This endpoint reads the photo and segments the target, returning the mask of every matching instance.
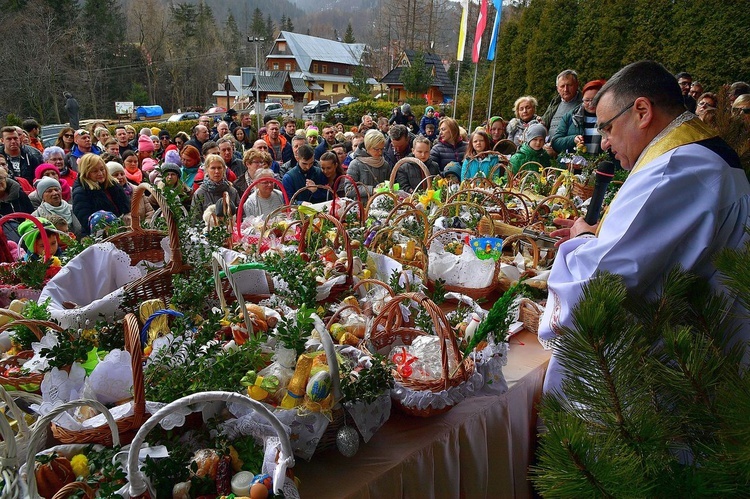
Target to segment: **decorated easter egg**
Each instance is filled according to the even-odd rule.
[[[306,389],[306,393],[309,399],[315,402],[319,402],[325,399],[330,394],[331,390],[332,382],[330,374],[328,371],[321,371],[311,376],[308,381]]]

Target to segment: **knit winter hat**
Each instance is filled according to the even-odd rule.
[[[171,163],[179,167],[181,166],[181,160],[179,152],[176,150],[167,150],[164,157],[165,163]]]
[[[33,252],[35,244],[40,235],[40,232],[36,224],[31,220],[26,220],[17,226],[17,231],[20,237],[20,241],[27,251]],[[44,227],[48,236],[59,233],[54,226],[49,220],[40,217],[38,219]]]
[[[197,148],[191,145],[186,145],[183,150],[182,154],[192,159],[196,163],[196,167],[200,162],[201,158],[200,153]]]
[[[169,171],[170,172],[174,173],[179,176],[181,175],[181,170],[179,166],[177,164],[169,162],[165,162],[161,167],[161,169],[162,175],[166,175]]]
[[[430,106],[427,106],[425,109],[425,114],[426,114],[431,111],[434,112],[434,107]]]
[[[57,188],[61,190],[61,186],[58,180],[51,177],[43,177],[35,183],[36,191],[41,199],[47,189],[53,188]]]
[[[317,127],[316,126],[312,126],[307,129],[306,134],[307,137],[316,136],[316,138],[319,134],[319,131]]]
[[[148,173],[153,172],[156,167],[158,163],[155,159],[151,158],[145,158],[142,162],[141,168],[143,172]]]
[[[51,170],[55,171],[59,175],[60,172],[58,167],[52,164],[48,163],[43,163],[36,167],[35,172],[35,178],[40,180],[43,176],[44,172]]]
[[[159,136],[160,132],[161,132],[160,128],[156,127],[151,127],[151,135],[154,136]]]
[[[115,161],[110,161],[106,163],[106,165],[111,176],[113,176],[117,173],[120,172],[125,173],[125,170],[123,166],[119,163]]]
[[[538,123],[534,123],[529,126],[526,131],[524,138],[525,142],[529,142],[536,137],[540,137],[545,138],[547,133],[546,129],[543,124]]]
[[[140,135],[138,139],[138,152],[154,152],[155,148],[150,136]]]

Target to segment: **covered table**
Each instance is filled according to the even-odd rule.
[[[527,469],[533,457],[537,416],[533,406],[539,400],[550,352],[543,349],[535,335],[524,332],[512,338],[507,365],[503,369],[510,390],[503,395],[478,397],[462,402],[445,414],[427,419],[409,417],[395,411],[384,427],[352,458],[346,458],[333,449],[314,455],[311,462],[297,461],[294,471],[302,481],[300,491],[302,497],[373,498],[437,498],[529,497],[533,494],[527,478]]]

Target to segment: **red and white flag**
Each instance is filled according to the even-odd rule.
[[[472,62],[478,63],[480,55],[482,38],[487,22],[488,0],[481,0],[479,17],[478,17],[472,53]]]

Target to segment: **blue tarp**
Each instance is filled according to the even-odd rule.
[[[158,105],[151,105],[147,106],[138,106],[136,109],[136,117],[150,118],[159,117],[164,114],[162,107]]]

